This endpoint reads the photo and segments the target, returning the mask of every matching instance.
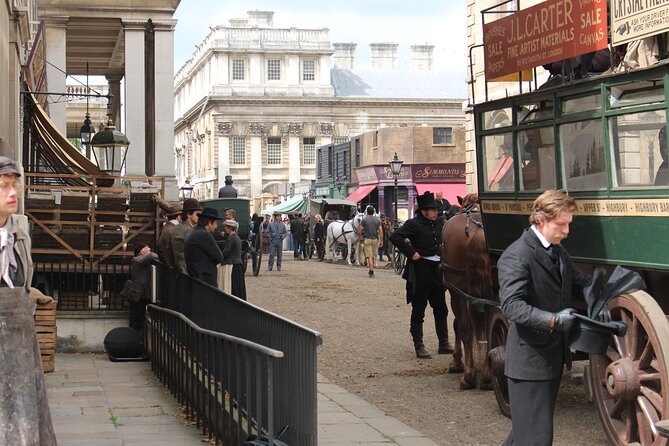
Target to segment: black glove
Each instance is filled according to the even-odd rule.
[[[565,332],[569,332],[575,323],[576,317],[574,316],[575,310],[571,308],[566,308],[557,313],[554,314],[553,330],[558,331]]]
[[[596,317],[595,320],[602,322],[607,323],[611,321],[611,315],[610,311],[606,308],[602,308]]]

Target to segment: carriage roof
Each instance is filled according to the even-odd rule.
[[[669,270],[669,240],[660,229],[669,223],[669,183],[655,183],[663,160],[660,151],[659,130],[665,128],[669,102],[665,92],[669,82],[669,64],[661,63],[648,68],[610,76],[600,76],[576,83],[478,104],[474,108],[477,152],[478,186],[490,252],[500,253],[527,227],[532,202],[542,191],[553,188],[566,189],[578,202],[570,236],[564,243],[575,258],[583,262],[615,264]]]

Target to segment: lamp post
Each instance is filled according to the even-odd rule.
[[[90,117],[89,110],[89,100],[87,95],[86,97],[86,112],[85,119],[83,125],[80,129],[80,140],[82,144],[85,148],[85,154],[88,159],[91,155],[91,151],[90,144],[92,139],[95,133],[95,129],[92,124]],[[86,67],[86,93],[88,94],[89,91],[88,86],[88,61]]]
[[[393,159],[389,163],[390,169],[392,174],[394,178],[394,218],[395,216],[394,224],[394,228],[398,228],[398,178],[400,174],[403,162],[403,161],[399,159],[397,153],[395,153]]]
[[[124,166],[128,147],[130,143],[125,135],[121,132],[117,130],[112,119],[111,114],[108,114],[108,119],[104,129],[96,133],[91,140],[90,144],[96,161],[101,172],[113,175],[120,175]]]
[[[190,180],[186,178],[184,185],[180,188],[182,195],[183,200],[185,200],[192,197],[193,189],[194,189],[192,185],[190,184]]]

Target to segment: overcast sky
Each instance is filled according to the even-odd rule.
[[[209,26],[228,25],[229,18],[244,18],[248,10],[274,10],[274,27],[329,28],[330,43],[343,42],[357,42],[355,68],[370,68],[370,43],[387,42],[398,43],[398,64],[400,68],[409,68],[409,46],[413,44],[435,44],[433,68],[461,72],[463,81],[466,70],[466,2],[451,0],[421,0],[413,2],[405,0],[342,0],[327,2],[318,2],[303,0],[246,1],[236,0],[182,0],[174,17],[178,19],[175,34],[175,73],[192,55],[195,48],[210,32]]]

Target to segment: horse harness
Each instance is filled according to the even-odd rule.
[[[352,222],[353,220],[354,222],[355,218],[350,221],[345,221],[343,225],[342,226],[342,230],[341,234],[334,237],[334,230],[332,231],[333,237],[333,241],[329,247],[330,249],[338,243],[347,244],[348,244],[348,240],[346,236],[347,234],[356,232],[354,226]],[[352,229],[350,230],[345,230],[346,226],[349,222],[350,223]],[[342,242],[339,241],[340,238],[343,238],[344,241]]]
[[[476,202],[470,204],[464,208],[464,212],[466,216],[466,222],[464,228],[465,234],[468,239],[469,237],[470,222],[479,228],[483,230],[483,223],[479,221],[474,220],[472,217],[474,213],[480,213],[480,209],[476,206]]]

